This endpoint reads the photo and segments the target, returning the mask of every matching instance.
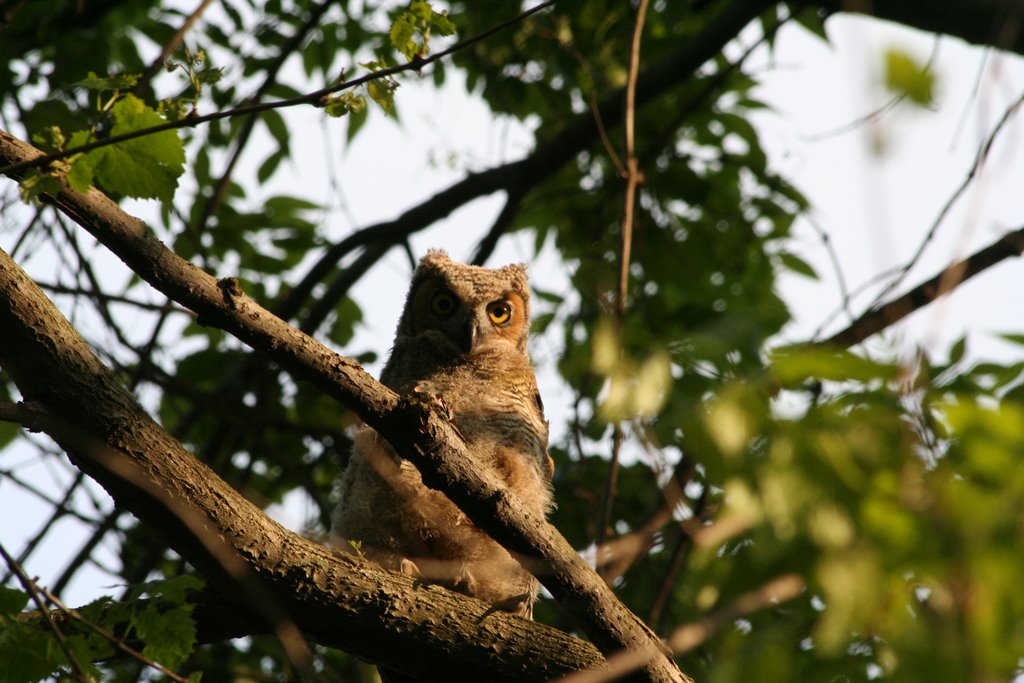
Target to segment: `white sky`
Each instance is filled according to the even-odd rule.
[[[975,151],[1010,102],[1024,92],[1024,59],[985,52],[951,39],[941,40],[934,68],[939,83],[934,113],[903,105],[872,124],[814,139],[824,132],[839,129],[880,107],[889,97],[880,88],[882,51],[893,45],[927,59],[935,46],[935,37],[868,20],[839,17],[829,23],[830,47],[797,28],[783,28],[772,57],[764,50],[756,57],[763,86],[759,94],[774,110],[754,117],[773,167],[802,190],[814,203],[813,218],[832,238],[851,289],[910,256],[930,228],[941,207],[969,171]],[[394,216],[461,178],[466,169],[480,169],[523,156],[532,145],[532,135],[520,125],[491,118],[484,104],[450,86],[440,93],[406,79],[397,93],[401,124],[375,117],[343,155],[344,124],[312,108],[294,112],[293,162],[274,178],[275,191],[308,197],[334,208],[323,216],[332,238]],[[951,259],[971,252],[1024,223],[1024,117],[1018,115],[1001,135],[983,172],[940,227],[934,240],[900,291],[931,275]],[[943,303],[913,316],[896,334],[899,349],[922,344],[941,355],[952,339],[970,331],[970,348],[978,355],[1020,359],[1023,349],[993,340],[994,333],[1024,329],[1024,263],[1012,259],[979,276]],[[796,228],[800,253],[815,265],[822,279],[816,282],[795,275],[783,278],[782,293],[797,319],[785,332],[786,341],[804,340],[841,302],[832,268],[815,232],[802,220]],[[367,319],[350,350],[376,349],[384,359],[401,306],[409,272],[406,255],[395,249],[354,291]],[[468,258],[504,201],[498,196],[480,200],[412,239],[415,251],[443,247],[455,258]],[[50,512],[9,483],[0,481],[0,541],[16,551]],[[28,564],[28,572],[51,582],[83,535],[70,523],[64,533],[54,534]],[[533,348],[548,411],[563,409],[569,397],[552,370],[557,344],[540,339]],[[19,472],[47,489],[60,490],[60,474],[15,449],[1,454],[7,464],[25,461]],[[63,597],[75,605],[111,590],[99,572],[84,572]],[[549,253],[531,266],[531,279],[544,289],[566,291],[566,280]],[[504,239],[490,264],[527,260],[529,249],[521,239]],[[292,528],[299,528],[306,513],[289,505],[274,514]],[[258,154],[247,157],[253,176],[271,141]],[[330,187],[327,160],[332,158],[340,188]],[[882,156],[869,150],[877,138],[887,141]],[[135,203],[127,210],[152,215],[153,207]],[[853,307],[858,314],[869,299],[860,298]]]

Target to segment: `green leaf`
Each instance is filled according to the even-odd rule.
[[[14,442],[21,432],[21,426],[14,423],[8,422],[0,422],[0,452],[9,445]]]
[[[184,602],[189,591],[201,590],[205,583],[197,577],[189,575],[183,575],[167,579],[150,581],[133,585],[129,595],[129,600],[134,600],[146,595],[153,597],[161,596],[172,602],[179,603]]]
[[[294,214],[301,211],[314,211],[322,208],[319,204],[299,197],[284,195],[278,195],[267,199],[264,203],[264,207],[275,213],[289,214]]]
[[[362,312],[358,305],[350,298],[344,298],[335,309],[335,318],[328,333],[329,339],[340,347],[347,345],[352,339],[354,335],[356,324],[362,320]]]
[[[813,267],[803,259],[790,252],[779,252],[778,257],[783,266],[789,270],[813,280],[817,280],[818,276]]]
[[[0,453],[8,445],[14,441],[21,433],[22,428],[20,424],[6,421],[0,421]],[[0,400],[11,401],[11,396],[10,387],[0,374]],[[0,596],[0,615],[17,612],[24,608],[24,604],[10,613],[5,610],[5,602],[1,593]],[[20,594],[22,591],[15,591]]]
[[[906,52],[892,47],[885,54],[885,84],[887,88],[899,95],[906,97],[919,106],[925,107],[932,104],[935,78],[927,66],[921,64]]]
[[[191,616],[191,606],[184,606],[174,609],[161,611],[156,605],[151,605],[136,616],[135,625],[137,634],[146,644],[143,650],[144,655],[162,663],[172,669],[183,662],[193,651],[196,639],[195,624]]]
[[[998,334],[999,338],[1011,343],[1024,346],[1024,334],[1014,333],[1005,333],[999,335]]]
[[[949,356],[949,364],[952,365],[958,363],[964,356],[966,349],[966,337],[961,337],[952,345]]]
[[[899,374],[899,367],[874,362],[846,351],[836,351],[814,348],[797,350],[785,349],[776,350],[772,355],[772,362],[776,376],[783,385],[799,384],[811,379],[868,382],[874,380],[892,380]]]
[[[457,26],[448,17],[447,10],[440,12],[432,12],[430,23],[432,28],[439,34],[443,36],[448,36],[452,35],[456,32]]]
[[[446,11],[435,12],[429,2],[422,0],[413,0],[406,11],[399,15],[392,25],[388,34],[392,47],[403,54],[408,61],[428,53],[431,30],[435,30],[439,35],[448,36],[455,32],[456,26],[448,17]]]
[[[394,100],[394,90],[397,85],[395,82],[384,80],[374,80],[367,83],[367,91],[371,98],[389,115],[393,115],[395,111]]]
[[[416,29],[413,23],[413,17],[407,12],[399,16],[392,26],[389,34],[389,38],[393,47],[407,57],[407,59],[411,59],[419,52],[420,46],[415,43],[412,39],[416,33]]]
[[[90,71],[87,78],[79,81],[75,83],[76,86],[90,90],[101,92],[108,91],[122,90],[134,87],[137,84],[139,76],[136,74],[124,74],[102,77]]]
[[[19,621],[8,621],[0,623],[0,683],[22,683],[42,680],[68,661],[50,633],[33,628]]]
[[[70,187],[79,192],[87,192],[93,185],[95,173],[89,158],[84,155],[76,155],[68,160],[70,167],[66,175],[66,179]]]
[[[96,180],[107,190],[135,198],[156,198],[166,201],[170,201],[177,186],[177,179],[183,172],[185,159],[183,141],[174,130],[166,130],[91,151],[84,155],[94,171]],[[111,132],[114,136],[154,127],[167,122],[138,98],[132,95],[127,95],[113,106],[115,123]]]
[[[825,29],[824,18],[822,14],[817,6],[810,6],[796,12],[795,17],[797,23],[808,31],[812,35],[817,37],[826,43],[829,43],[829,39]]]
[[[365,125],[368,118],[368,114],[365,105],[365,100],[363,100],[361,109],[357,110],[352,109],[352,114],[348,122],[348,126],[346,132],[346,142],[351,143],[354,138]]]
[[[264,112],[261,119],[274,139],[277,141],[279,146],[282,151],[287,152],[289,148],[290,135],[286,124],[280,112],[272,110]]]
[[[48,150],[64,150],[66,139],[60,127],[55,125],[45,127],[31,136],[32,142],[41,147]]]
[[[32,169],[23,177],[19,185],[19,193],[24,202],[29,203],[38,199],[41,195],[58,196],[62,188],[60,177],[55,172]]]
[[[9,616],[17,614],[24,610],[28,603],[29,595],[24,591],[4,586],[0,586],[0,615],[5,616]]]
[[[287,157],[286,153],[279,150],[267,157],[257,170],[257,180],[262,184],[266,182],[276,171],[281,161]]]
[[[366,101],[364,96],[351,93],[344,93],[341,95],[327,98],[324,103],[325,110],[328,115],[337,118],[350,113],[354,115],[364,112],[366,108]]]

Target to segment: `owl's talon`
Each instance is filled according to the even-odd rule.
[[[469,570],[463,567],[459,575],[454,582],[454,589],[468,595],[475,595],[478,590],[478,582]]]
[[[413,561],[406,558],[401,558],[399,565],[399,569],[402,574],[418,580],[423,580],[423,576],[418,566]]]
[[[493,603],[493,607],[499,610],[527,618],[532,618],[534,596],[529,593],[525,593],[513,596],[500,601]]]

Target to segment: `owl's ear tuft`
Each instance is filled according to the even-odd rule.
[[[451,259],[445,251],[441,249],[432,248],[427,251],[426,255],[421,258],[419,264],[419,268],[430,267],[436,267],[452,263]]]

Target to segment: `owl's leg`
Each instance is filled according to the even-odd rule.
[[[525,593],[518,595],[509,597],[493,604],[496,609],[514,614],[527,619],[532,619],[533,613],[534,595],[531,593]]]
[[[454,580],[453,589],[466,595],[477,596],[479,589],[479,583],[470,571],[467,566],[463,564]]]
[[[418,580],[423,580],[424,576],[414,561],[404,558],[400,558],[399,569],[402,574],[412,577]]]

